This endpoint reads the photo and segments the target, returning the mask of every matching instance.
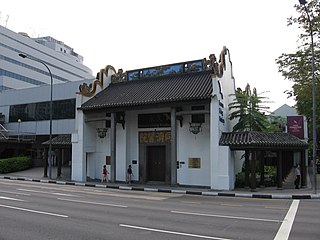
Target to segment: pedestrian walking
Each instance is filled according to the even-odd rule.
[[[109,181],[108,178],[108,172],[105,164],[103,167],[102,174],[102,178],[101,182],[108,182]]]
[[[295,169],[295,188],[298,189],[300,188],[301,172],[300,170],[300,166],[298,163]]]
[[[132,169],[131,165],[129,165],[127,171],[126,183],[129,184],[131,184],[131,182],[133,175]]]

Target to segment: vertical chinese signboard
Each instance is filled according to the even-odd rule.
[[[303,116],[288,116],[287,119],[287,129],[288,133],[289,133],[301,139],[304,139],[304,120]]]

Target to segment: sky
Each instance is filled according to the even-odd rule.
[[[300,2],[296,0],[158,0],[57,0],[53,1],[33,0],[0,0],[0,24],[16,32],[26,32],[31,37],[51,36],[73,48],[75,52],[83,56],[85,65],[92,69],[94,75],[107,65],[112,65],[117,69],[130,70],[206,58],[213,53],[218,57],[223,47],[226,46],[230,52],[236,86],[244,89],[247,83],[256,88],[258,93],[267,92],[260,96],[268,97],[271,102],[268,106],[273,111],[284,104],[295,105],[294,99],[288,99],[284,91],[291,89],[292,83],[287,80],[279,73],[275,60],[283,53],[291,53],[297,49],[298,27],[287,27],[287,18],[297,15],[294,6]]]

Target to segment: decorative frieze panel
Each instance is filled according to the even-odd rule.
[[[171,131],[151,131],[147,132],[139,132],[139,142],[140,144],[157,143],[170,143],[171,141]]]

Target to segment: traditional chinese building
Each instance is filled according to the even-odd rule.
[[[123,72],[120,68],[118,72],[110,65],[100,71],[95,81],[91,85],[82,84],[77,95],[76,129],[72,136],[72,179],[78,181],[85,181],[89,179],[101,179],[102,165],[106,164],[110,174],[111,181],[125,181],[127,167],[131,164],[133,171],[133,180],[141,183],[156,182],[161,182],[165,184],[180,185],[206,186],[212,189],[228,190],[234,188],[234,157],[228,146],[219,146],[219,142],[222,132],[230,132],[232,127],[228,117],[228,106],[231,96],[235,90],[235,83],[232,73],[232,66],[228,49],[224,47],[217,60],[214,53],[208,58]]]

